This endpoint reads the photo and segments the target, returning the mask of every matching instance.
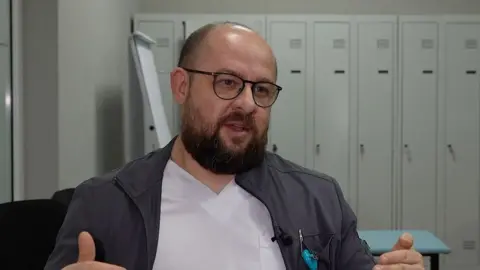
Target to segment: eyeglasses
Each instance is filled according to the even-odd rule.
[[[276,100],[280,91],[282,90],[282,87],[269,82],[255,82],[243,79],[233,74],[221,72],[210,72],[185,68],[182,68],[188,72],[212,76],[214,77],[213,84],[213,89],[215,93],[220,99],[227,100],[231,100],[237,98],[245,88],[246,83],[250,83],[255,104],[260,107],[265,108],[272,106]]]

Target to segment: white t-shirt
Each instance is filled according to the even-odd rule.
[[[189,269],[202,270],[284,270],[285,266],[277,243],[270,240],[273,235],[272,223],[269,213],[263,204],[240,187],[233,181],[223,189],[221,193],[217,194],[204,185],[172,161],[169,161],[165,169],[163,178],[159,240],[153,270],[185,270]]]

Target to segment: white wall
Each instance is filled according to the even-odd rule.
[[[241,1],[235,0],[203,0],[199,1],[185,0],[140,0],[140,12],[159,13],[264,13],[326,13],[343,14],[347,13],[352,14],[383,14],[387,13],[398,14],[460,13],[476,13],[480,12],[480,2],[473,0],[300,0],[296,1],[290,0],[245,0]]]
[[[23,0],[22,16],[23,46],[24,105],[22,110],[25,136],[24,154],[25,198],[41,198],[50,197],[57,189],[75,186],[90,177],[109,171],[123,163],[122,94],[127,84],[128,63],[127,54],[131,15],[136,12],[136,2],[132,0],[61,0]]]
[[[130,32],[130,23],[131,15],[135,10],[135,2],[130,0],[71,0],[67,1],[59,1],[58,10],[58,124],[59,189],[75,186],[85,179],[115,168],[123,163],[122,93],[127,85],[128,63],[128,36]]]

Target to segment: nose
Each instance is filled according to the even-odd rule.
[[[244,112],[249,113],[253,112],[257,107],[254,100],[252,88],[251,90],[251,84],[247,83],[241,94],[236,98],[235,103],[236,106],[244,111]]]

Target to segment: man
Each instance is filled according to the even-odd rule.
[[[59,233],[57,243],[45,269],[50,270],[100,269],[165,270],[203,269],[208,270],[300,270],[317,269],[322,270],[423,269],[423,261],[420,254],[412,250],[413,239],[406,235],[376,264],[367,247],[359,238],[354,214],[346,202],[336,181],[328,176],[303,168],[265,150],[271,109],[282,87],[276,85],[276,62],[270,47],[262,38],[249,28],[233,23],[218,23],[204,26],[189,37],[182,50],[178,67],[171,72],[171,88],[176,101],[181,105],[182,125],[180,135],[164,148],[142,157],[107,175],[87,181],[77,188],[64,223]]]

